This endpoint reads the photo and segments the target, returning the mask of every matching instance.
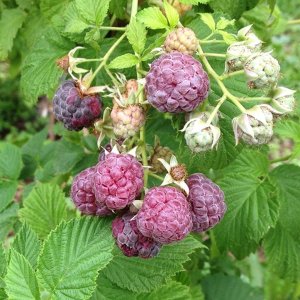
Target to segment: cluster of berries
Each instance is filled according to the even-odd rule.
[[[202,174],[193,174],[186,179],[186,172],[180,172],[176,167],[170,172],[171,176],[176,177],[176,181],[186,181],[188,188],[188,196],[177,187],[165,186],[153,187],[147,191],[143,201],[138,200],[143,190],[143,167],[134,155],[116,153],[116,147],[110,152],[106,152],[96,166],[87,169],[78,174],[74,179],[71,190],[71,196],[75,205],[83,214],[101,216],[118,214],[112,223],[112,232],[118,246],[126,256],[138,256],[144,258],[154,257],[158,254],[162,245],[180,241],[192,231],[197,232],[203,232],[215,226],[222,218],[226,209],[223,193],[219,187]]]

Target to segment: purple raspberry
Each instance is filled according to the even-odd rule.
[[[116,217],[112,223],[112,232],[118,246],[126,256],[138,256],[142,258],[150,258],[155,256],[160,252],[161,245],[150,238],[146,237],[140,233],[137,227],[136,220],[133,219],[134,215],[129,213],[127,213],[122,216]]]
[[[224,194],[222,190],[214,183],[209,179],[200,173],[197,173],[192,175],[187,179],[187,183],[189,188],[189,192],[188,201],[190,202],[193,222],[193,231],[198,232],[202,232],[207,230],[215,226],[223,217],[225,213],[226,209],[226,205],[224,201]]]
[[[93,95],[83,96],[77,86],[75,81],[67,80],[61,84],[56,93],[53,99],[53,109],[56,119],[64,123],[64,126],[69,130],[74,130],[78,131],[85,127],[89,127],[92,125],[96,118],[98,118],[101,112],[102,105],[99,96]]]
[[[142,234],[162,244],[166,244],[181,240],[192,230],[192,219],[189,204],[184,194],[174,187],[154,187],[149,190],[144,199],[143,204],[136,217],[137,225],[138,228]]]
[[[169,112],[173,113],[186,112],[191,112],[208,96],[209,86],[209,79],[200,62],[196,60],[191,56],[178,52],[173,52],[163,55],[153,62],[146,78],[146,87],[147,99],[150,104],[162,112]]]
[[[90,215],[99,215],[101,216],[106,215],[110,215],[112,212],[106,207],[104,203],[96,200],[94,193],[93,187],[93,183],[95,172],[95,167],[91,167],[83,171],[76,176],[73,181],[71,189],[71,197],[75,205],[83,214]]]
[[[119,210],[124,208],[128,205],[132,203],[135,198],[139,195],[143,188],[143,167],[140,162],[138,162],[136,158],[129,154],[119,154],[111,153],[106,156],[105,161],[100,161],[96,166],[96,171],[94,179],[94,188],[96,197],[99,201],[104,202],[109,209],[114,210]]]

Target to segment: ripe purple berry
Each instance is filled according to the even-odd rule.
[[[134,215],[129,213],[127,213],[122,216],[116,217],[112,223],[112,233],[115,239],[118,246],[126,256],[138,256],[142,258],[150,258],[155,256],[160,252],[161,245],[150,238],[146,237],[139,231],[137,227],[136,220],[133,219]]]
[[[178,52],[171,52],[160,57],[151,64],[151,68],[146,78],[146,87],[147,99],[149,103],[160,111],[165,112],[177,113],[182,112],[191,112],[207,97],[209,89],[209,79],[200,62],[195,59],[191,56]]]
[[[181,240],[192,230],[192,219],[189,204],[184,194],[174,187],[154,187],[149,190],[144,199],[143,204],[136,217],[137,226],[142,234],[162,244],[166,244]]]
[[[77,86],[75,81],[71,80],[67,80],[61,84],[56,93],[53,99],[53,108],[54,114],[57,120],[63,122],[65,127],[70,130],[74,130],[78,131],[85,127],[89,127],[92,125],[96,118],[98,118],[101,112],[102,105],[100,99],[99,95],[93,95],[83,96]]]
[[[119,210],[124,208],[133,202],[143,189],[143,168],[136,158],[129,154],[119,154],[111,153],[106,156],[104,161],[100,161],[96,166],[96,170],[94,178],[94,188],[96,197],[99,201],[104,202],[109,209],[114,210]]]
[[[83,171],[76,176],[73,181],[71,189],[71,197],[75,205],[83,214],[90,215],[110,215],[112,212],[106,207],[104,203],[96,200],[93,187],[93,182],[95,171],[95,167],[91,167]]]
[[[226,205],[224,201],[224,194],[222,190],[214,183],[209,179],[200,173],[197,173],[192,175],[187,179],[187,183],[189,188],[189,193],[188,200],[191,205],[191,209],[193,224],[193,231],[198,232],[202,232],[207,230],[215,226],[223,217],[226,210]]]

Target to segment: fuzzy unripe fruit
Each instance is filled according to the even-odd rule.
[[[156,242],[150,238],[146,237],[138,230],[136,222],[134,218],[134,214],[127,213],[123,215],[116,217],[112,223],[112,234],[115,239],[118,246],[125,255],[130,257],[134,256],[138,256],[142,258],[150,258],[156,256],[160,252],[161,244]]]
[[[76,176],[73,181],[71,189],[71,197],[75,205],[83,214],[88,215],[100,215],[98,216],[110,215],[112,212],[108,209],[104,203],[97,200],[94,193],[94,186],[93,184],[95,172],[95,167],[91,167],[83,171]]]
[[[96,95],[83,96],[80,91],[77,87],[75,81],[69,80],[63,82],[57,90],[53,99],[53,111],[55,116],[57,120],[63,122],[65,127],[70,130],[74,130],[78,131],[85,127],[89,127],[93,125],[94,121],[100,116],[102,106],[101,104],[100,97]]]
[[[164,48],[166,52],[178,51],[179,52],[192,55],[196,52],[198,45],[198,40],[195,34],[191,29],[183,27],[180,27],[169,33],[164,43]]]
[[[206,123],[209,117],[209,113],[200,113],[198,117],[189,121],[184,128],[183,131],[185,131],[185,139],[187,144],[191,151],[197,153],[206,151],[211,150],[217,145],[221,135],[221,132],[219,128],[211,124]]]
[[[139,195],[143,188],[143,168],[136,158],[129,154],[119,154],[111,153],[106,156],[104,161],[101,161],[97,164],[94,179],[94,189],[96,197],[99,201],[104,202],[107,207],[112,210],[119,210],[124,208],[133,202],[134,199]]]
[[[114,104],[111,114],[113,124],[113,128],[114,132],[117,137],[121,137],[125,139],[129,137],[134,136],[145,123],[145,114],[144,110],[142,106],[138,104],[134,104],[128,105],[124,107],[117,105],[119,104]]]
[[[179,52],[171,52],[171,53],[163,55],[153,62],[149,72],[146,77],[146,83],[145,87],[149,103],[160,111],[174,113],[193,111],[198,105],[206,99],[209,89],[209,79],[200,62],[194,59],[192,56],[183,54]]]
[[[244,68],[244,65],[251,55],[260,51],[260,47],[252,47],[251,45],[244,42],[237,42],[232,44],[228,47],[226,55],[225,70],[227,72],[231,72],[241,70]]]
[[[188,200],[190,203],[193,223],[193,227],[192,231],[198,232],[202,232],[207,230],[215,226],[223,217],[225,213],[226,209],[226,205],[224,201],[224,194],[222,190],[214,183],[209,179],[199,172],[188,177],[187,182],[189,189],[189,193]]]
[[[259,145],[268,143],[271,139],[273,134],[273,119],[272,108],[267,105],[257,105],[246,112],[235,118],[232,120],[236,143],[241,139],[246,143],[252,145]]]
[[[192,221],[189,204],[184,194],[174,187],[154,187],[149,190],[145,196],[143,204],[136,217],[137,225],[138,228],[142,234],[162,244],[166,244],[181,240],[192,230]]]
[[[295,91],[284,87],[278,87],[272,91],[272,101],[271,103],[272,107],[279,111],[283,114],[292,112],[295,108],[295,100],[294,95]]]
[[[244,66],[245,73],[247,77],[248,81],[248,86],[254,89],[271,88],[276,85],[280,75],[280,66],[277,60],[272,57],[270,53],[258,53],[260,54],[255,54],[250,57],[247,61]]]

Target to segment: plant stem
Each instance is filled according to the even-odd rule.
[[[215,39],[211,40],[207,40],[203,39],[205,40],[199,40],[200,44],[210,44],[223,43],[227,43],[223,40],[219,40]]]
[[[226,95],[223,95],[218,101],[218,103],[211,114],[210,115],[210,116],[206,123],[209,124],[211,124],[212,121],[217,113],[218,113],[219,109],[226,99]]]
[[[202,40],[205,41],[206,41],[210,39],[214,34],[214,32],[211,33],[206,37]]]
[[[102,30],[117,31],[126,31],[126,27],[116,27],[106,26],[102,26],[98,29]]]
[[[142,126],[140,130],[140,139],[141,147],[142,161],[144,166],[147,166],[148,164],[148,162],[146,150],[145,131],[145,126]],[[148,175],[149,171],[146,167],[144,170],[144,186],[147,187],[148,179]]]
[[[292,156],[292,154],[288,154],[290,155],[286,155],[286,156],[271,160],[270,163],[272,164],[285,161],[289,160]]]
[[[300,19],[296,19],[294,20],[290,20],[286,23],[289,25],[291,25],[300,24]]]
[[[224,80],[228,78],[244,74],[244,70],[241,70],[237,71],[225,74],[221,76],[220,75],[220,80]]]
[[[244,102],[249,101],[258,101],[269,102],[273,99],[269,97],[244,97],[239,99],[241,100],[239,101],[243,101],[241,102],[246,101]]]
[[[209,57],[218,57],[225,58],[226,56],[226,54],[212,53],[204,53],[204,56]]]
[[[106,63],[110,56],[117,47],[125,37],[126,35],[124,32],[119,38],[111,47],[107,52],[103,58],[102,62],[100,64],[91,77],[89,81],[89,86],[95,78],[97,74],[102,68]]]
[[[136,16],[138,9],[138,0],[132,0],[131,16],[131,20]]]
[[[104,68],[107,74],[108,74],[112,81],[115,86],[118,86],[119,83],[118,82],[114,77],[113,75],[107,66],[104,66]]]
[[[239,108],[242,113],[246,112],[246,110],[240,103],[237,97],[231,94],[224,84],[220,79],[220,77],[213,69],[205,56],[205,55],[199,42],[198,48],[198,52],[200,57],[208,72],[215,80],[221,89],[224,95],[229,99]]]
[[[149,175],[154,178],[158,179],[162,181],[164,180],[164,178],[150,171],[149,170]]]

